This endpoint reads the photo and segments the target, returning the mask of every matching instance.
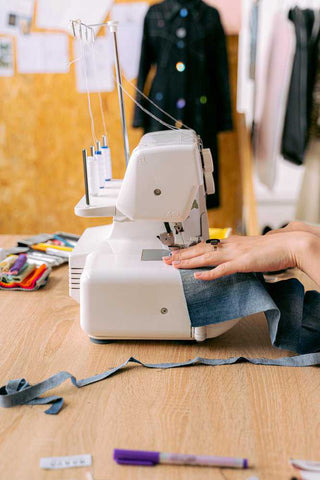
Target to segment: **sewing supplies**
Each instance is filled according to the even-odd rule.
[[[92,458],[91,454],[83,454],[79,455],[62,456],[52,457],[44,457],[40,459],[40,468],[49,470],[56,469],[61,469],[81,467],[87,467],[92,465]]]
[[[34,261],[38,264],[41,260],[50,266],[55,267],[67,262],[73,249],[77,243],[79,236],[64,232],[57,232],[53,234],[42,234],[23,240],[17,243],[29,245],[29,250],[27,254],[29,259]]]
[[[79,238],[77,235],[62,232],[58,232],[52,235],[48,234],[41,234],[25,239],[18,240],[18,246],[7,249],[2,249],[4,257],[0,263],[0,290],[17,290],[32,291],[38,289],[46,284],[52,267],[55,267],[67,262],[70,255]]]
[[[0,289],[4,290],[8,289],[13,290],[17,290],[32,291],[44,286],[47,282],[51,269],[48,265],[43,263],[36,265],[30,261],[27,255],[23,253],[18,256],[10,256],[0,264]],[[9,268],[10,263],[12,265],[10,269]]]
[[[104,158],[102,154],[100,141],[96,141],[96,149],[95,154],[97,159],[98,167],[98,172],[99,188],[102,189],[104,188],[105,179],[106,175],[105,170],[105,165]]]
[[[45,251],[49,249],[52,250],[60,252],[72,252],[73,248],[74,247],[60,246],[56,245],[52,245],[48,243],[38,243],[40,244],[36,244],[32,245],[32,248],[35,250]]]
[[[0,268],[2,273],[9,272],[10,269],[14,264],[18,257],[17,255],[11,255],[6,258],[0,263]]]
[[[107,182],[111,180],[112,178],[112,171],[111,154],[110,149],[107,144],[107,139],[106,135],[103,135],[103,144],[101,148],[102,153],[104,158],[105,168],[105,181]]]
[[[98,162],[95,156],[94,146],[90,146],[90,154],[87,158],[86,160],[87,170],[87,182],[88,194],[92,195],[96,195],[98,194],[99,186],[99,179]]]
[[[148,451],[114,449],[113,459],[119,464],[131,465],[152,466],[159,464],[190,465],[232,468],[239,468],[244,469],[248,468],[248,460],[243,458],[221,457],[215,456],[193,455],[180,454],[164,453]]]
[[[59,256],[63,258],[69,259],[70,255],[71,252],[62,250],[59,250]],[[49,256],[54,255],[55,257],[56,253],[56,249],[48,247],[48,248],[45,249],[46,254],[51,255]]]
[[[18,275],[21,270],[25,264],[27,260],[27,255],[25,254],[20,254],[17,259],[10,269],[8,273],[11,275]]]
[[[82,152],[83,169],[84,177],[85,196],[85,200],[86,206],[90,206],[90,193],[93,194],[89,189],[88,169],[89,168],[88,164],[88,160],[87,153],[86,149],[83,149]],[[94,184],[96,187],[96,182]]]
[[[61,245],[64,245],[68,247],[74,248],[74,244],[70,243],[71,242],[62,237],[58,235],[54,234],[53,237],[55,240],[59,241]]]
[[[26,263],[20,270],[20,271],[14,274],[9,272],[3,274],[0,278],[3,283],[10,283],[14,282],[15,283],[19,283],[21,282],[31,274],[36,269],[36,265],[32,263]]]
[[[46,263],[50,266],[52,267],[56,267],[66,263],[66,259],[59,254],[59,256],[55,254],[51,254],[49,255],[47,251],[45,252],[30,250],[27,255],[29,260],[38,265],[40,261],[40,263]]]

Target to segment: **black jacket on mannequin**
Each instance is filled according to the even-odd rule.
[[[225,35],[217,9],[209,6],[200,0],[166,0],[150,7],[145,18],[141,55],[137,85],[140,90],[144,91],[147,78],[152,66],[157,68],[148,97],[160,107],[177,119],[196,131],[201,137],[205,148],[210,148],[214,159],[216,193],[207,198],[208,208],[219,206],[219,183],[217,137],[218,132],[232,129],[232,121],[226,43]],[[134,117],[133,126],[142,128],[147,132],[163,130],[165,127],[136,107]],[[137,93],[137,101],[163,121],[173,124],[170,119]]]

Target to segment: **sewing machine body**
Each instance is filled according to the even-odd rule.
[[[75,214],[82,216],[113,216],[112,225],[89,228],[84,232],[70,258],[70,295],[80,302],[80,321],[83,329],[91,339],[98,342],[115,339],[190,339],[202,340],[209,335],[205,327],[192,329],[179,271],[163,263],[162,257],[168,255],[171,248],[181,248],[209,238],[205,197],[205,189],[211,189],[212,161],[202,153],[198,138],[193,131],[182,131],[159,132],[145,135],[133,152],[123,181],[114,180],[96,197],[90,197],[90,206],[86,205],[83,197],[75,208]],[[232,321],[211,328],[211,336],[219,335],[236,323]]]

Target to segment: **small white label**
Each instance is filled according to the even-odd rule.
[[[82,455],[63,456],[59,457],[45,457],[40,459],[40,468],[45,469],[62,469],[66,468],[85,467],[92,465],[92,456],[89,454],[84,454]]]

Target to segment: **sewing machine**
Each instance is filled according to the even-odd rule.
[[[214,192],[214,185],[212,176],[213,166],[210,150],[203,149],[197,135],[191,130],[169,130],[144,135],[136,148],[132,152],[123,181],[113,180],[95,196],[90,196],[88,205],[84,196],[75,207],[76,215],[86,217],[113,217],[113,224],[104,226],[89,228],[85,231],[71,254],[69,267],[70,295],[80,303],[80,314],[81,326],[91,340],[99,343],[114,339],[152,339],[201,340],[219,335],[233,326],[236,320],[206,327],[191,328],[187,306],[179,271],[161,261],[162,257],[167,256],[172,248],[187,247],[209,238],[205,195]]]

